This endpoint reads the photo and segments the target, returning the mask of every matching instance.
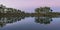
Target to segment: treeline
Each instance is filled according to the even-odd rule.
[[[54,11],[49,7],[43,7],[37,8],[35,9],[35,13],[25,13],[25,12],[18,9],[13,8],[9,8],[5,6],[4,7],[1,3],[0,8],[0,16],[28,16],[26,17],[30,16],[34,17],[32,16],[59,16],[60,14],[60,13],[56,12],[52,12]]]

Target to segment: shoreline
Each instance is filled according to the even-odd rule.
[[[60,16],[60,13],[51,12],[49,13],[44,14],[42,13],[0,13],[0,16],[28,16],[26,17],[30,16],[34,17],[39,16]]]

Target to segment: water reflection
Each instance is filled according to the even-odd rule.
[[[51,20],[52,22],[52,17],[35,17],[35,21],[36,23],[45,24],[50,24]]]
[[[25,19],[26,16],[21,16],[19,17],[0,17],[0,27],[2,27],[9,23],[13,23],[19,21],[21,21],[21,19]],[[42,24],[50,24],[53,20],[51,19],[56,17],[48,17],[50,16],[46,17],[48,16],[42,17],[44,16],[41,17],[37,16],[36,18],[35,16],[35,21],[34,22]],[[30,17],[31,17],[31,16],[30,15]]]
[[[9,23],[13,23],[18,21],[22,21],[20,20],[26,18],[24,17],[0,17],[0,27],[2,27]]]

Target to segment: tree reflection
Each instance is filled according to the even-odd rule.
[[[18,21],[22,21],[20,20],[26,18],[23,16],[21,17],[0,17],[0,27],[2,27],[9,23],[17,22]]]
[[[24,16],[16,17],[12,17],[8,16],[10,17],[6,17],[2,16],[4,17],[0,17],[0,27],[2,27],[9,23],[13,23],[18,21],[22,21],[20,20],[23,19],[26,17],[31,17],[29,16]],[[52,17],[44,16],[46,17],[40,16],[42,17],[38,16],[36,17],[34,16],[32,17],[35,17],[35,21],[36,23],[45,24],[51,24],[49,23],[53,20],[51,19],[56,17]]]
[[[36,23],[45,24],[50,24],[50,23],[52,20],[52,18],[50,17],[35,17],[35,21]]]

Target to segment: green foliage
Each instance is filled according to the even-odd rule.
[[[0,12],[3,13],[23,13],[21,10],[13,8],[9,8],[5,6],[4,7],[1,3],[0,8]],[[25,13],[25,12],[24,11],[24,13]]]
[[[52,12],[51,8],[49,7],[39,7],[41,8],[36,8],[35,11],[36,13],[47,12]]]

